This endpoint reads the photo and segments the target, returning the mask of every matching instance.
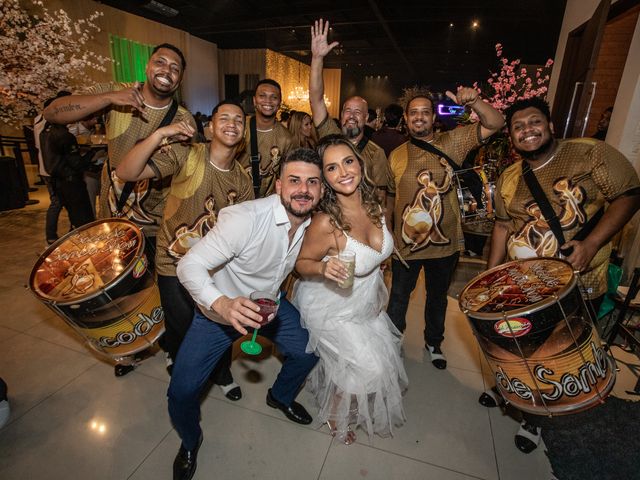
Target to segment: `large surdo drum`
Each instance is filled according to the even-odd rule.
[[[459,303],[462,311],[467,315],[475,335],[495,376],[496,385],[505,399],[521,410],[538,415],[560,415],[578,412],[602,402],[615,383],[615,370],[612,360],[603,349],[588,308],[577,285],[577,277],[568,261],[550,258],[536,258],[510,262],[496,267],[473,279],[460,294]]]
[[[164,331],[164,317],[155,280],[144,253],[145,240],[143,234],[135,224],[123,219],[111,218],[90,223],[66,235],[46,250],[36,263],[31,273],[29,284],[34,294],[84,336],[95,349],[117,360],[143,350],[153,344]]]

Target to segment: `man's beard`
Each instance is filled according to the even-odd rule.
[[[286,210],[293,215],[299,218],[307,218],[311,213],[315,209],[316,205],[312,205],[306,210],[298,210],[294,209],[291,201],[288,201],[283,198],[281,198],[282,203]],[[297,195],[291,199],[307,199],[313,202],[313,197],[309,195]]]
[[[356,126],[352,128],[349,128],[345,126],[342,127],[342,132],[345,137],[349,139],[353,139],[359,136],[362,131],[359,126]]]
[[[549,152],[554,142],[553,136],[550,136],[548,141],[535,150],[531,151],[522,150],[516,147],[515,149],[517,153],[521,155],[524,159],[531,160],[535,160],[539,157]]]

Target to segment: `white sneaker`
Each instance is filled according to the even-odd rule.
[[[426,344],[427,349],[430,353],[431,361],[434,366],[439,369],[446,369],[447,363],[446,359],[440,347],[438,346],[434,347]]]

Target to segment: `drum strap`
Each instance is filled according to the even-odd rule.
[[[123,188],[120,196],[117,201],[116,208],[116,216],[122,216],[124,206],[136,183],[137,182],[126,182]],[[167,126],[171,123],[178,109],[178,103],[174,98],[169,109],[158,126],[157,129]],[[111,175],[111,166],[108,164],[109,177],[114,193],[116,192]]]
[[[256,117],[252,116],[250,119],[250,129],[251,173],[253,181],[254,197],[256,199],[260,198],[261,179],[260,170],[260,154],[258,148]]]
[[[465,162],[461,165],[457,165],[449,156],[431,143],[420,140],[414,137],[410,137],[410,142],[414,145],[421,149],[431,153],[439,157],[444,158],[458,175],[458,177],[469,190],[477,202],[480,209],[484,208],[484,203],[482,198],[483,186],[482,180],[478,174],[473,168],[470,162]]]
[[[549,224],[554,234],[560,245],[564,245],[565,239],[559,219],[555,211],[551,205],[528,162],[522,161],[522,172],[524,180],[531,193],[539,207],[545,219]],[[596,212],[574,236],[573,239],[580,241],[585,239],[597,224],[604,213],[604,206]],[[566,257],[570,256],[573,251],[572,247],[560,249],[560,253]]]

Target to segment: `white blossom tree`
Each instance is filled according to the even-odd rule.
[[[94,22],[104,14],[96,11],[87,18],[73,21],[65,11],[61,9],[50,12],[40,0],[32,0],[29,9],[22,5],[20,0],[0,0],[0,122],[17,125],[26,117],[34,115],[44,100],[54,96],[60,90],[68,88],[71,79],[85,77],[87,68],[105,71],[105,65],[110,59],[92,52],[87,48],[87,44],[100,29]]]

